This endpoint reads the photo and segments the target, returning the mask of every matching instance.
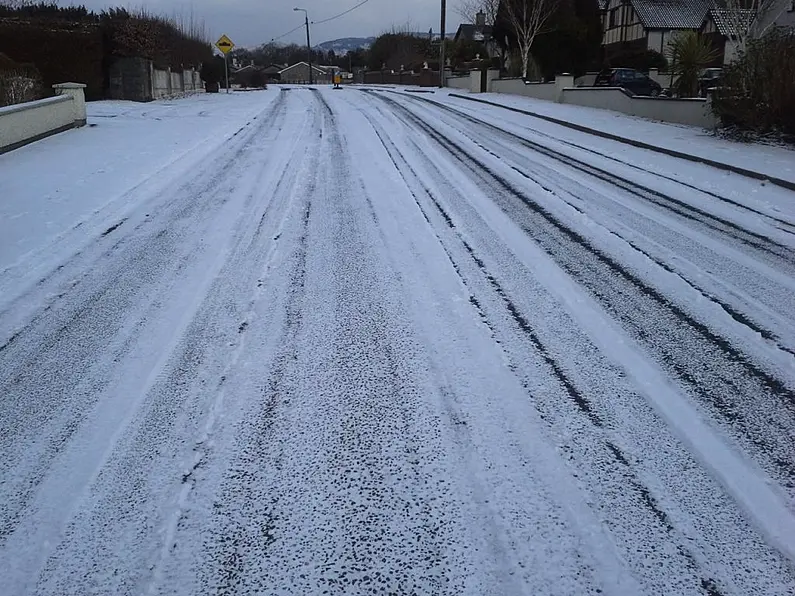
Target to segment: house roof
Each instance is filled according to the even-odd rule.
[[[711,6],[711,0],[630,0],[641,22],[646,29],[699,29]]]
[[[735,37],[737,34],[735,22],[730,17],[730,11],[725,9],[713,8],[709,12],[709,16],[712,18],[719,33],[726,37]],[[743,20],[746,25],[750,25],[756,11],[750,10],[738,10],[738,14]]]
[[[488,25],[482,26],[471,24],[461,24],[458,29],[454,38],[456,41],[460,39],[479,41],[488,41],[492,36],[492,27]]]
[[[303,61],[296,63],[286,67],[279,71],[279,74],[281,74],[302,65],[304,66],[308,66],[307,62]],[[327,71],[315,65],[312,65],[312,69],[316,72],[322,74],[328,74]]]
[[[244,66],[233,70],[233,73],[239,73],[251,70],[262,70],[262,67],[249,64],[249,65]]]

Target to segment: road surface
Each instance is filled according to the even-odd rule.
[[[270,89],[261,109],[223,147],[166,186],[143,182],[130,196],[128,214],[98,234],[69,230],[57,266],[7,265],[0,279],[0,594],[54,594],[204,594],[783,595],[795,588],[795,195],[760,182],[593,138],[495,108],[424,94],[383,90]]]

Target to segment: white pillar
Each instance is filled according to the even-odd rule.
[[[470,70],[470,87],[469,91],[472,93],[481,93],[481,84],[482,72],[478,69],[476,70]]]
[[[556,76],[555,81],[556,95],[558,104],[563,102],[563,89],[575,86],[574,81],[575,77],[567,73],[565,73]]]
[[[76,127],[84,126],[87,121],[86,106],[84,89],[87,85],[79,83],[68,82],[66,83],[56,84],[52,85],[56,95],[68,95],[72,97],[74,120]]]
[[[487,72],[487,92],[492,92],[493,85],[493,81],[500,78],[500,69],[493,69],[489,68]]]

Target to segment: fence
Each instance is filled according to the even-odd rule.
[[[175,96],[203,89],[199,72],[193,69],[174,71],[154,68],[152,61],[141,58],[121,58],[115,62],[111,69],[109,94],[112,99],[126,99],[136,101],[147,101]]]
[[[86,125],[85,85],[76,83],[53,84],[57,96],[0,108],[0,153],[4,153],[35,141],[71,128]]]

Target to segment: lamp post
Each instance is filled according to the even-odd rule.
[[[308,59],[309,77],[309,85],[313,84],[313,77],[312,68],[311,53],[310,34],[308,16],[308,10],[296,7],[292,10],[297,11],[301,11],[305,13],[305,22],[307,42]]]
[[[445,86],[445,39],[446,17],[446,0],[441,0],[441,20],[440,27],[441,31],[440,48],[440,72],[439,87],[442,88]]]

